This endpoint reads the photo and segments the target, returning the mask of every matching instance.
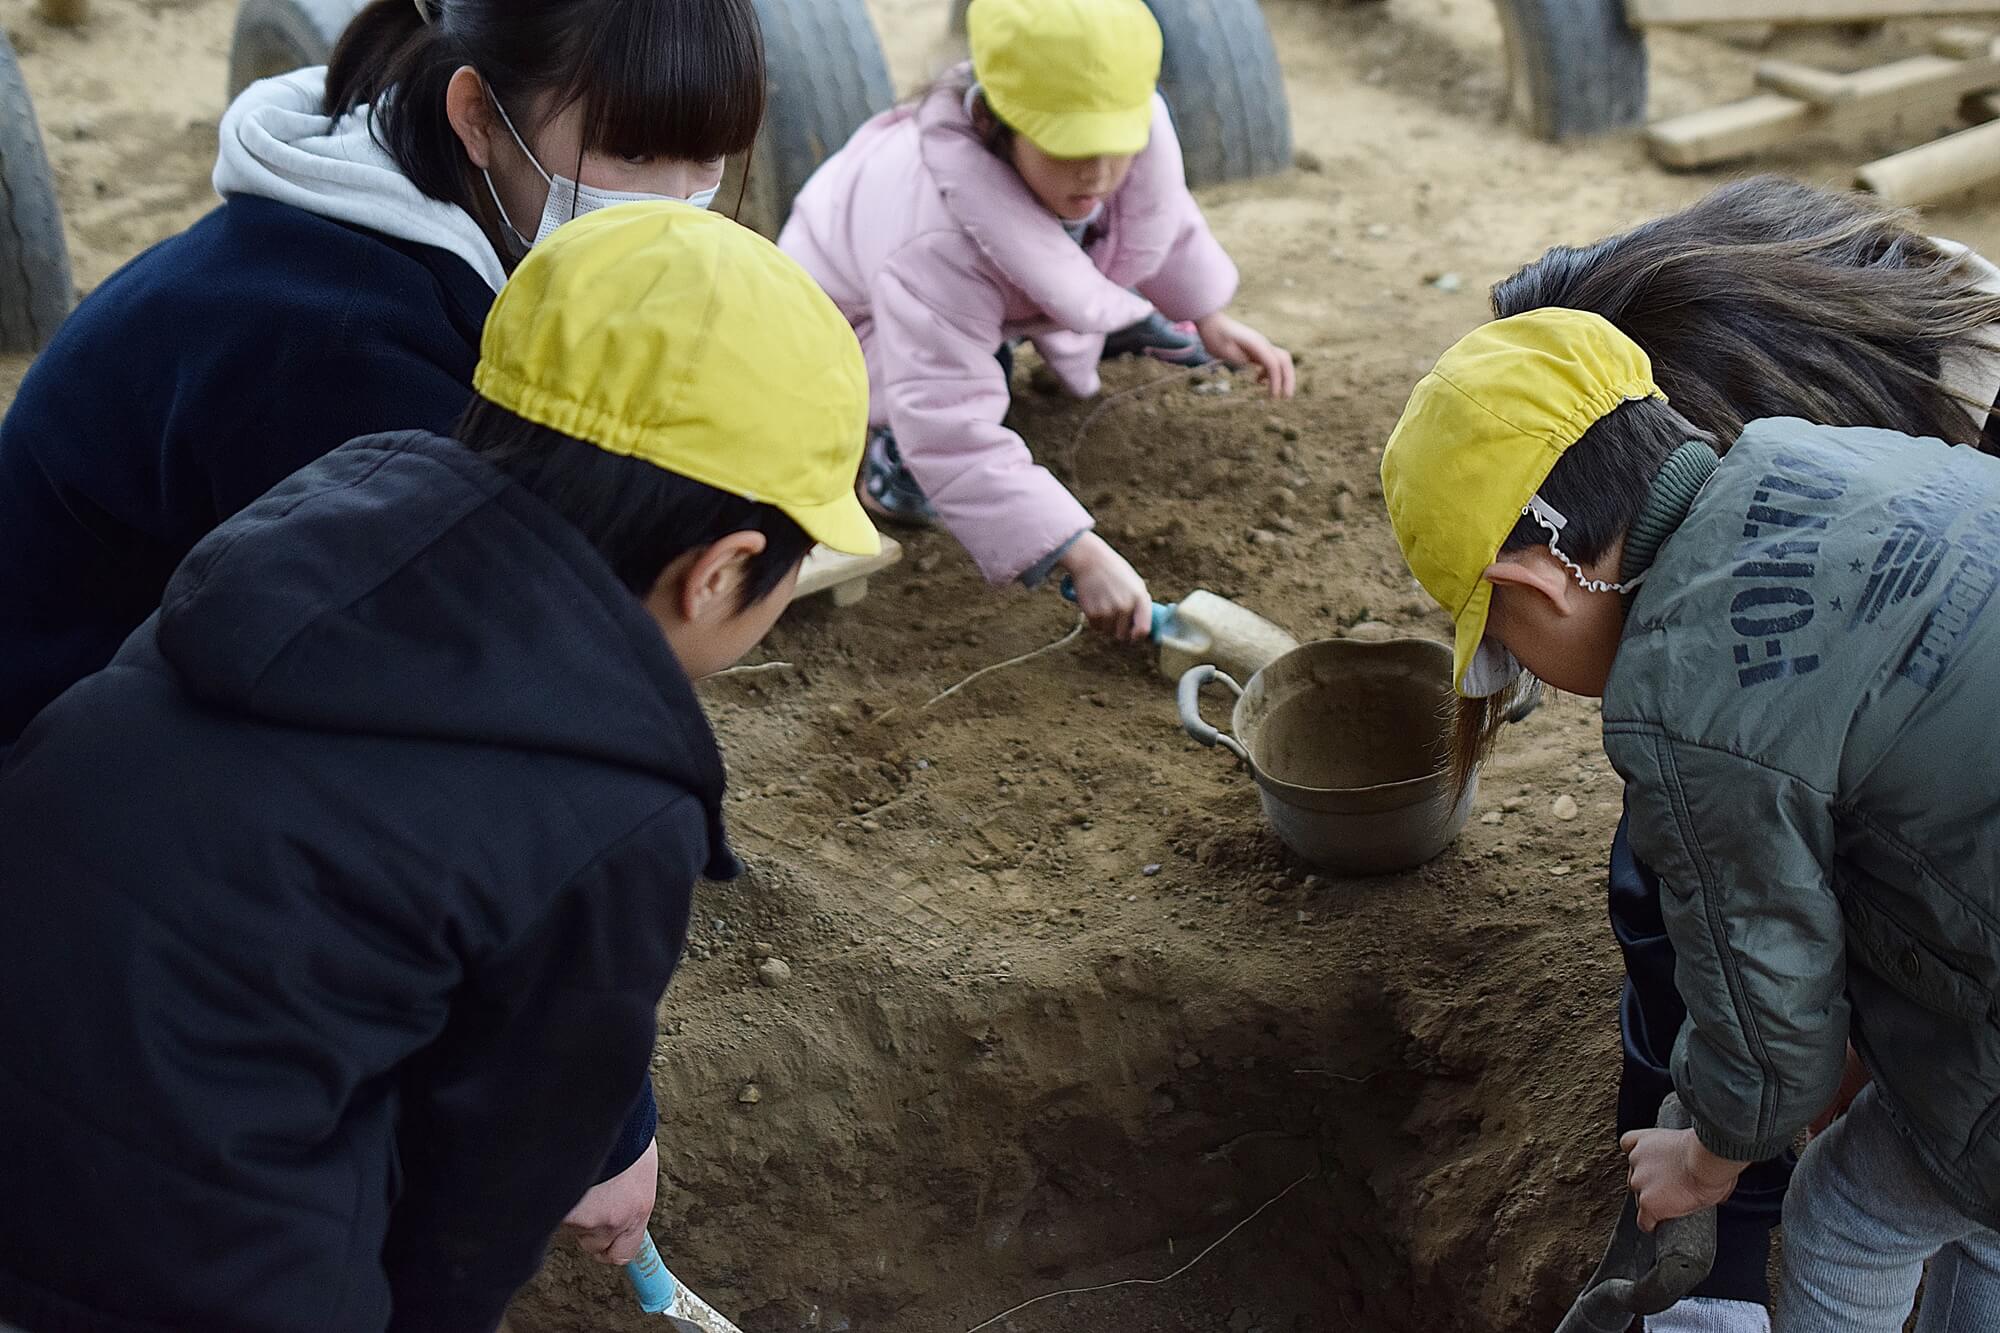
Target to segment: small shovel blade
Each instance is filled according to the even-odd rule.
[[[742,1333],[737,1327],[676,1279],[666,1267],[651,1237],[647,1234],[638,1257],[626,1266],[626,1272],[641,1306],[647,1313],[662,1315],[677,1333]]]

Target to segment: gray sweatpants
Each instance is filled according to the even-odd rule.
[[[2000,1233],[1975,1223],[1950,1203],[1899,1133],[1871,1087],[1802,1155],[1784,1204],[1783,1271],[1775,1333],[1902,1333],[1921,1281],[1925,1291],[1915,1333],[1992,1333],[2000,1328]]]

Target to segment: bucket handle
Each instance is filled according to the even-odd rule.
[[[1200,711],[1200,693],[1210,682],[1219,680],[1240,699],[1244,691],[1236,681],[1213,665],[1194,666],[1183,674],[1178,684],[1178,706],[1181,725],[1188,735],[1203,746],[1211,748],[1220,744],[1247,765],[1249,757],[1245,748],[1235,737],[1223,733],[1203,720]]]

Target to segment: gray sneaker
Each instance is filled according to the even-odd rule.
[[[870,432],[861,468],[861,485],[865,505],[880,517],[909,526],[934,526],[938,515],[901,458],[893,436],[885,427]]]

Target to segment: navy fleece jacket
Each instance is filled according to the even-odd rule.
[[[690,684],[653,621],[581,536],[540,501],[453,442],[421,433],[357,441],[302,471],[205,539],[171,580],[161,610],[98,672],[37,716],[0,770],[0,1293],[0,1321],[44,1333],[416,1333],[489,1333],[600,1164],[649,1069],[657,1003],[683,949],[694,880],[737,872],[722,833],[723,763]]]
[[[71,685],[107,664],[126,637],[157,609],[168,578],[198,540],[287,476],[351,439],[392,430],[450,431],[469,401],[480,335],[494,292],[464,261],[440,249],[340,224],[285,204],[240,194],[185,232],[156,245],[116,273],[82,303],[33,366],[0,427],[0,716],[0,758],[33,716]],[[657,1130],[657,1113],[648,1081],[602,1172],[607,1178],[633,1163]]]

